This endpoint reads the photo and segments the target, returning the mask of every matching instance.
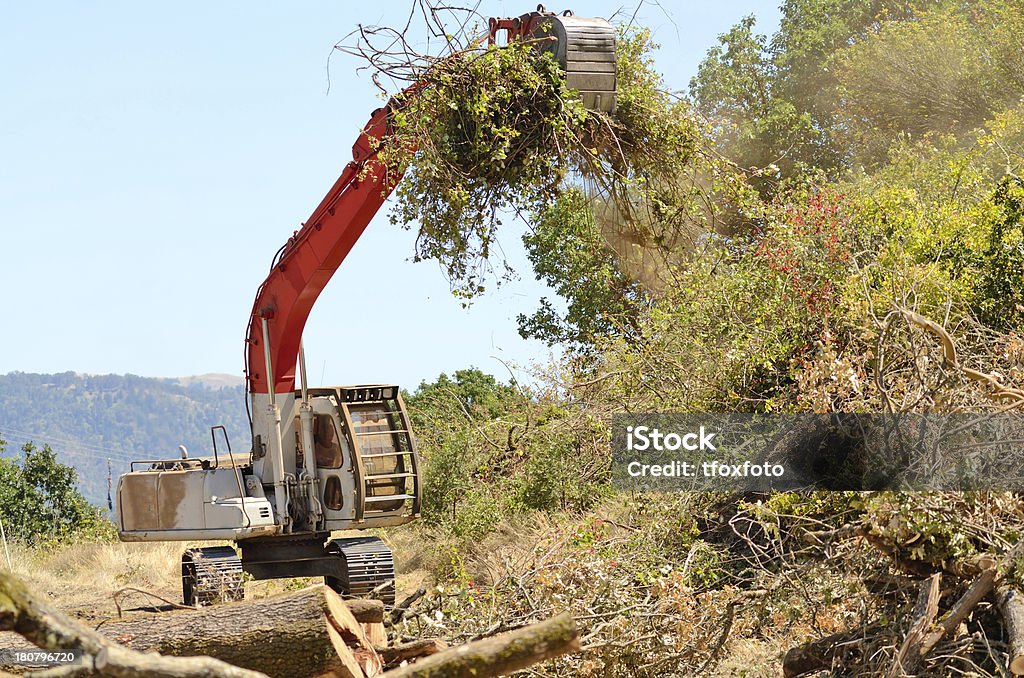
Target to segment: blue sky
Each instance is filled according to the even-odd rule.
[[[350,158],[350,145],[380,98],[357,60],[336,52],[332,58],[327,92],[327,59],[333,45],[360,23],[396,25],[407,19],[410,0],[371,2],[0,3],[0,288],[3,292],[0,371],[124,373],[163,377],[214,372],[241,374],[243,340],[252,298],[278,248],[310,213]],[[391,225],[382,210],[318,301],[305,336],[311,382],[329,384],[392,382],[408,386],[472,364],[506,378],[504,363],[524,366],[548,359],[548,347],[519,338],[514,317],[535,308],[538,297],[552,294],[533,279],[521,250],[519,225],[504,233],[501,245],[522,278],[490,292],[466,311],[449,293],[448,283],[435,263],[412,264],[413,234]],[[714,39],[747,13],[757,15],[759,31],[771,34],[779,20],[775,1],[698,1],[641,5],[636,20],[652,28],[661,47],[656,60],[670,88],[683,89]],[[572,6],[579,15],[609,16],[622,7],[629,16],[637,4],[599,1]],[[513,16],[534,8],[535,3],[483,1],[481,13]]]

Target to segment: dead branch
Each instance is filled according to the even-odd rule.
[[[876,624],[866,628],[841,632],[792,648],[786,652],[783,661],[783,678],[795,678],[829,669],[837,662],[841,662],[847,653],[865,644],[869,638],[887,627],[882,624]]]
[[[940,596],[940,587],[941,575],[937,572],[921,583],[918,600],[913,616],[914,621],[907,633],[904,641],[899,650],[889,673],[889,678],[900,678],[904,675],[914,675],[917,671],[922,657],[920,649],[926,633],[937,615]]]
[[[937,337],[942,345],[944,358],[947,364],[957,369],[969,379],[986,385],[994,390],[989,396],[992,400],[1010,400],[1019,405],[1024,405],[1024,390],[1007,386],[995,375],[985,373],[964,366],[960,364],[954,342],[943,326],[909,309],[901,308],[900,311],[909,322],[928,331]]]
[[[1002,616],[1008,642],[1010,655],[1008,666],[1013,675],[1024,675],[1024,598],[1017,588],[1004,583],[997,586],[996,597],[996,602]]]
[[[193,609],[195,608],[171,601],[154,593],[141,589],[133,587],[125,587],[112,594],[112,598],[114,602],[117,611],[118,617],[122,616],[121,598],[128,593],[137,593],[154,598],[166,604],[174,609]]]
[[[454,647],[385,674],[387,678],[472,678],[505,675],[521,670],[539,662],[568,653],[578,651],[580,647],[575,621],[570,614],[564,613],[547,620],[496,636]]]
[[[406,598],[391,611],[389,619],[392,625],[397,624],[405,615],[414,603],[426,594],[426,588],[422,587]]]
[[[940,621],[936,629],[927,634],[920,645],[920,658],[926,657],[945,636],[950,634],[962,624],[978,604],[992,591],[997,573],[996,568],[989,568],[980,574],[954,606]]]
[[[847,524],[833,530],[805,531],[800,536],[805,543],[816,545],[824,545],[829,543],[845,541],[846,540],[865,536],[869,530],[868,526],[862,523],[857,523],[853,524]]]

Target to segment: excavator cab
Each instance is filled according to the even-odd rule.
[[[616,30],[606,19],[577,17],[569,9],[561,14],[547,11],[543,5],[538,5],[537,11],[512,18],[490,18],[488,40],[490,44],[496,44],[501,37],[507,42],[528,40],[539,50],[552,53],[565,72],[567,88],[577,91],[587,109],[613,113],[616,105]]]

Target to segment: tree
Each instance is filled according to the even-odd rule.
[[[510,404],[522,399],[514,385],[500,383],[493,375],[487,374],[475,367],[458,370],[450,377],[443,372],[433,383],[422,382],[413,394],[407,396],[406,401],[413,413],[414,423],[429,425],[431,420],[440,417],[447,419],[467,419],[471,421],[481,421],[491,419],[505,412]]]
[[[753,33],[755,17],[747,15],[727,33],[718,36],[719,45],[711,48],[690,84],[690,94],[698,110],[711,119],[715,127],[719,141],[732,159],[745,168],[760,167],[782,162],[794,140],[795,108],[774,93],[776,74],[767,45],[767,37]]]
[[[406,397],[424,465],[424,516],[429,522],[445,524],[456,534],[470,534],[489,529],[501,515],[496,500],[502,493],[494,491],[493,483],[504,480],[497,468],[501,463],[498,452],[511,446],[515,437],[517,407],[526,401],[513,384],[502,384],[493,376],[473,367],[456,371],[452,377],[442,373],[433,383],[422,382],[414,393]]]
[[[517,319],[522,337],[542,339],[550,345],[562,343],[579,350],[592,345],[596,337],[617,334],[634,336],[640,310],[646,305],[647,295],[643,287],[624,273],[617,257],[605,240],[594,218],[589,201],[580,189],[566,192],[553,207],[540,216],[533,231],[523,237],[529,260],[538,279],[545,282],[567,301],[568,307],[563,318],[547,298],[541,298],[541,307],[531,315],[520,314]]]
[[[77,473],[72,467],[59,463],[48,444],[39,449],[33,442],[26,442],[21,449],[24,456],[20,462],[5,458],[0,459],[0,517],[11,536],[32,542],[51,537],[59,538],[81,531],[100,527],[103,520],[97,509],[89,504],[77,489]],[[0,440],[0,455],[5,451],[6,441]]]
[[[889,146],[900,134],[918,138],[930,133],[964,133],[980,125],[997,112],[1017,103],[1024,91],[1020,38],[1010,39],[1006,30],[1019,36],[1024,27],[1020,11],[1008,12],[1008,3],[1003,0],[980,2],[969,12],[957,7],[937,9],[921,14],[916,21],[889,21],[864,39],[838,53],[833,70],[839,82],[837,104],[845,137],[866,163],[885,162]]]
[[[988,247],[983,256],[983,265],[978,285],[977,302],[980,318],[990,326],[1003,330],[1019,331],[1024,330],[1024,180],[1015,176],[1008,176],[1003,178],[995,193],[994,202],[1001,209],[992,226]]]
[[[457,535],[471,538],[485,533],[504,518],[522,511],[584,510],[600,499],[606,489],[607,461],[600,451],[605,435],[605,426],[546,391],[525,391],[512,384],[505,384],[475,368],[457,371],[453,377],[443,374],[433,383],[423,383],[406,398],[416,430],[424,469],[424,519]]]
[[[771,38],[753,33],[754,17],[748,16],[719,38],[719,44],[709,50],[690,86],[690,96],[699,110],[713,120],[719,132],[719,144],[729,157],[744,167],[770,168],[770,172],[754,176],[754,182],[763,194],[772,194],[777,180],[798,176],[803,168],[814,167],[833,177],[848,164],[851,148],[842,133],[848,121],[841,117],[840,82],[834,62],[838,54],[855,44],[867,41],[886,23],[906,22],[941,4],[941,0],[786,0],[782,3],[780,28]],[[860,64],[870,76],[873,64]]]

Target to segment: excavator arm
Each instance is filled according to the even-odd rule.
[[[258,290],[251,313],[246,340],[246,373],[250,393],[288,392],[295,390],[295,371],[303,329],[315,301],[401,178],[401,173],[376,161],[376,148],[387,133],[389,112],[397,99],[393,99],[388,105],[375,111],[353,147],[353,160],[347,164],[340,176],[307,221],[293,235],[275,257],[270,273]],[[267,369],[264,342],[269,346],[271,375]],[[268,328],[267,337],[263,336],[263,320]]]
[[[388,133],[390,112],[422,85],[415,83],[374,113],[353,147],[353,158],[316,210],[279,252],[268,276],[259,289],[251,313],[246,340],[248,392],[259,394],[293,392],[302,332],[315,301],[378,210],[401,179],[401,172],[377,162],[375,150]],[[503,32],[507,41],[532,40],[538,49],[551,51],[566,72],[567,86],[577,91],[589,109],[613,111],[616,91],[615,54],[615,30],[606,20],[575,17],[571,12],[556,14],[539,5],[536,11],[513,18],[490,19],[487,39],[492,45]],[[265,345],[269,345],[269,370],[267,363]],[[262,331],[266,320],[267,336]]]

